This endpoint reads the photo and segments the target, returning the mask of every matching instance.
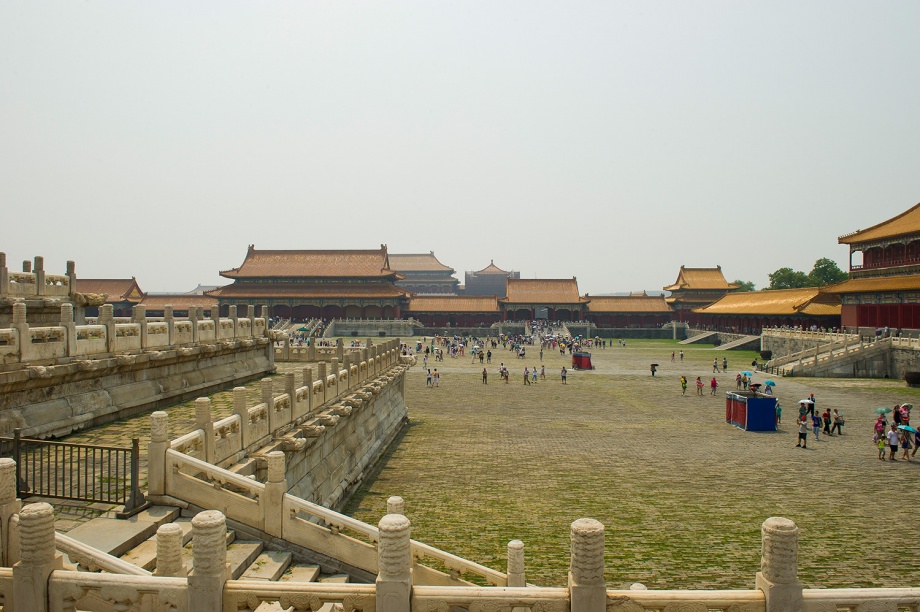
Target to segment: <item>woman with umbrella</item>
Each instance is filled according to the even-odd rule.
[[[912,439],[918,430],[908,425],[902,425],[898,428],[900,431],[900,444],[903,451],[901,458],[906,461],[910,461],[912,455],[908,452],[913,448]]]

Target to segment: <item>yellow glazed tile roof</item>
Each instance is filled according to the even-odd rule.
[[[913,291],[920,290],[920,274],[912,274],[910,275],[900,275],[849,279],[840,283],[823,288],[824,292],[833,294],[900,291]]]
[[[412,312],[422,313],[443,312],[474,312],[499,313],[498,301],[495,296],[482,297],[478,296],[419,296],[410,298],[408,310]]]
[[[585,296],[591,299],[587,309],[593,313],[673,313],[673,310],[662,296],[650,296],[639,294],[641,295],[619,296]]]
[[[107,294],[107,302],[112,302],[127,301],[137,303],[143,298],[144,294],[137,283],[135,278],[126,279],[76,279],[76,291],[85,294]]]
[[[377,250],[257,250],[251,245],[243,263],[239,268],[219,272],[222,277],[233,278],[285,277],[290,278],[351,277],[394,277],[397,273],[389,268],[387,250],[382,244]]]
[[[446,271],[453,273],[454,269],[441,263],[436,257],[433,252],[422,254],[389,254],[389,268],[398,272],[417,272]]]
[[[509,274],[509,271],[506,271],[499,268],[494,264],[494,260],[492,260],[489,265],[485,268],[473,273],[476,274]]]
[[[839,315],[841,311],[840,302],[821,295],[821,289],[816,287],[807,288],[730,293],[707,307],[697,309],[693,311],[702,314],[761,315],[823,314],[832,315]],[[811,311],[805,312],[809,307],[813,307]]]
[[[908,210],[890,219],[863,230],[859,230],[838,238],[838,244],[853,244],[873,241],[913,234],[920,234],[920,203]]]
[[[518,279],[508,278],[506,285],[507,296],[499,300],[504,303],[533,304],[579,304],[587,302],[578,294],[577,280],[573,278],[569,279]]]
[[[689,268],[681,265],[678,277],[674,284],[662,288],[667,291],[720,289],[729,290],[738,287],[731,284],[726,281],[719,265],[714,268]]]

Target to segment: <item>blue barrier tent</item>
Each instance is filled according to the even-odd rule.
[[[750,394],[741,394],[728,392],[726,396],[726,422],[748,431],[776,431],[776,407],[777,401],[776,397]]]

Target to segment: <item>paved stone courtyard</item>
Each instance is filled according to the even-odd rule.
[[[443,373],[439,389],[426,389],[422,364],[410,371],[406,389],[412,427],[346,510],[360,519],[376,524],[384,513],[388,495],[404,496],[415,538],[495,568],[504,568],[506,542],[517,537],[526,543],[528,581],[545,586],[564,585],[568,561],[568,525],[578,517],[594,517],[607,525],[607,583],[617,585],[640,581],[653,588],[749,588],[759,567],[760,525],[770,515],[788,516],[800,525],[800,579],[809,586],[915,586],[920,557],[911,533],[914,524],[913,493],[918,476],[918,464],[880,462],[870,439],[873,408],[914,399],[920,394],[898,381],[868,380],[778,379],[777,394],[786,410],[781,433],[746,433],[724,423],[724,389],[734,387],[734,373],[750,364],[753,353],[684,346],[685,363],[670,363],[670,352],[682,347],[667,341],[628,341],[628,346],[593,351],[595,372],[570,372],[566,387],[559,382],[559,369],[571,359],[550,351],[544,353],[548,381],[523,386],[522,368],[538,362],[536,349],[525,362],[500,349],[494,353],[488,386],[481,384],[481,366],[468,357],[428,363]],[[796,449],[792,419],[797,400],[814,391],[820,405],[844,409],[847,419],[844,436],[810,443],[808,450]],[[144,415],[68,437],[71,442],[125,445],[136,435],[146,449],[150,417]],[[692,383],[686,397],[680,397],[679,375],[710,380],[713,356],[729,357],[729,374],[716,375],[722,386],[717,397],[695,397]],[[106,510],[103,504],[88,509],[74,502],[55,503],[61,531]],[[171,438],[191,430],[195,410],[189,402],[169,408]],[[211,396],[215,418],[232,413],[232,392]],[[496,369],[502,360],[513,370],[510,385],[499,382]],[[259,381],[248,384],[250,405],[260,401]],[[296,371],[299,385],[303,364],[279,364],[279,372]],[[654,380],[647,368],[652,361],[661,365]]]
[[[914,496],[920,465],[879,461],[870,438],[874,407],[909,401],[918,394],[897,380],[777,379],[777,392],[786,416],[779,433],[748,433],[724,423],[724,390],[734,388],[734,373],[749,366],[754,353],[686,347],[663,341],[629,341],[627,346],[593,351],[595,371],[570,373],[567,386],[560,385],[559,369],[570,360],[546,350],[547,381],[524,387],[522,369],[538,362],[535,349],[525,362],[500,349],[494,354],[488,386],[481,384],[481,366],[468,357],[428,363],[442,372],[440,389],[426,389],[423,368],[414,368],[408,380],[407,399],[412,425],[375,480],[350,503],[349,513],[374,524],[384,514],[387,495],[403,495],[415,538],[493,567],[504,568],[506,542],[517,537],[525,542],[528,581],[545,586],[564,586],[568,562],[568,525],[579,517],[593,517],[607,526],[607,580],[613,586],[639,581],[652,588],[751,588],[759,566],[761,522],[776,514],[793,520],[800,526],[800,578],[807,586],[916,586],[920,552],[912,534],[915,521]],[[844,436],[810,442],[807,450],[797,448],[793,420],[798,400],[814,391],[819,405],[842,409],[847,419]],[[718,374],[719,394],[709,396],[713,356],[729,358],[729,374]],[[496,370],[501,360],[512,369],[511,384],[499,383]],[[679,375],[692,379],[686,398],[680,396]],[[670,363],[670,351],[685,349],[685,363]],[[704,397],[695,396],[695,376],[707,381]],[[661,366],[654,379],[647,367],[654,361]]]

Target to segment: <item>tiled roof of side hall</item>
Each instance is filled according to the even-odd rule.
[[[111,302],[116,301],[125,301],[138,302],[143,298],[144,294],[137,283],[135,278],[121,279],[86,279],[76,278],[76,291],[80,293],[89,294],[108,294],[107,301]]]
[[[841,309],[838,299],[823,293],[820,287],[728,293],[717,301],[703,308],[695,309],[694,312],[702,314],[752,315],[784,315],[807,314],[840,315]]]
[[[737,288],[737,285],[730,284],[725,279],[720,266],[713,268],[689,268],[681,265],[678,277],[674,284],[664,287],[664,290],[669,291],[711,289],[720,289],[729,290]]]
[[[347,298],[351,297],[360,298],[399,298],[408,296],[408,291],[387,282],[363,283],[256,283],[236,282],[205,293],[209,296],[223,298],[333,298],[338,297]]]
[[[480,312],[499,313],[498,299],[494,296],[413,296],[410,301],[408,309],[411,312],[423,313],[442,312]]]
[[[593,313],[670,313],[674,312],[663,296],[650,296],[644,295],[616,296],[585,296],[591,301],[588,305],[588,310]]]
[[[382,246],[377,250],[256,250],[251,244],[244,261],[239,268],[219,272],[226,278],[314,278],[347,277],[380,278],[393,277],[397,274],[389,267],[386,247]]]
[[[575,278],[567,279],[520,279],[508,278],[506,282],[506,297],[499,300],[504,303],[539,304],[585,304],[588,300],[583,298],[578,293],[577,281]]]
[[[441,263],[433,252],[422,254],[389,254],[389,268],[397,272],[439,271],[444,271],[454,273],[454,269]]]
[[[473,274],[502,274],[506,275],[510,273],[510,271],[503,270],[498,267],[494,264],[494,260],[492,260],[488,266],[481,270],[473,272]]]
[[[907,275],[899,275],[850,279],[822,288],[826,293],[838,294],[851,293],[867,293],[901,291],[920,291],[920,274],[909,274]]]
[[[863,230],[856,231],[838,238],[838,244],[855,244],[914,234],[920,234],[920,204],[917,204],[903,213]]]

